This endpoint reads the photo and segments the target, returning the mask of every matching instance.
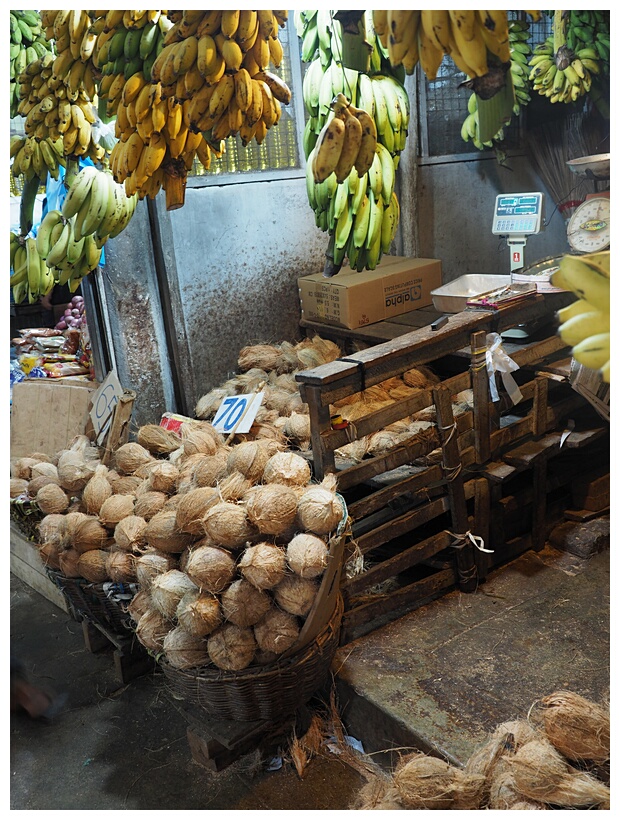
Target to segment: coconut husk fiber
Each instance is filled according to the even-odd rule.
[[[137,435],[137,442],[151,453],[155,455],[168,455],[179,447],[182,442],[178,433],[156,424],[147,424],[139,428]]]
[[[610,717],[609,710],[571,691],[557,691],[537,701],[530,711],[530,718],[543,731],[551,744],[570,761],[590,761],[596,763],[606,763],[610,756]]]
[[[471,774],[439,758],[419,753],[415,753],[402,758],[394,771],[394,785],[402,803],[407,809],[449,809],[472,810],[479,808],[484,779],[482,775]]]
[[[401,801],[399,793],[389,778],[374,777],[369,780],[361,789],[350,807],[350,810],[371,810],[375,811],[388,810],[398,810],[403,811],[405,807]]]
[[[610,792],[608,787],[595,778],[572,767],[560,753],[547,740],[535,739],[523,745],[509,760],[510,768],[514,781],[514,788],[521,795],[528,799],[566,808],[609,808]]]

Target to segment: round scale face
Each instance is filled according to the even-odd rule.
[[[600,251],[607,248],[610,243],[610,200],[606,197],[595,197],[582,203],[575,211],[569,221],[567,232],[568,243],[573,250],[580,253],[588,253]]]

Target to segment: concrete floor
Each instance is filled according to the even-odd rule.
[[[390,763],[389,750],[415,747],[464,762],[477,744],[503,720],[525,716],[532,701],[558,688],[568,688],[600,702],[609,697],[609,550],[584,561],[547,547],[542,553],[528,552],[492,574],[474,595],[452,593],[340,649],[335,660],[340,714],[350,735],[362,741],[373,760]],[[11,579],[11,651],[25,661],[32,680],[69,694],[68,704],[57,719],[46,725],[12,713],[10,727],[11,809],[80,809],[84,810],[177,809],[279,810],[294,809],[347,810],[364,781],[360,774],[332,753],[312,759],[302,780],[288,759],[279,771],[269,772],[256,754],[249,754],[217,774],[193,762],[186,734],[187,720],[168,695],[162,674],[150,673],[121,686],[108,651],[94,654],[86,650],[80,625],[12,574]]]

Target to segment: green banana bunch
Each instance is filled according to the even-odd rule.
[[[556,287],[571,291],[579,297],[577,301],[559,311],[557,315],[559,323],[558,332],[565,343],[571,346],[573,357],[584,366],[600,372],[604,381],[609,382],[610,338],[610,251],[603,251],[580,256],[566,255],[562,257],[557,271],[552,274],[551,283]]]
[[[36,303],[40,297],[49,293],[54,286],[54,278],[45,261],[39,255],[35,238],[28,236],[19,236],[14,241],[15,234],[11,236],[11,245],[12,273],[10,279],[10,284],[13,290],[13,297],[16,305],[27,299],[30,305]]]
[[[595,38],[589,42],[581,40],[573,29],[570,22],[573,12],[554,11],[553,36],[548,38],[545,43],[535,49],[529,64],[530,70],[529,78],[535,91],[549,99],[551,103],[561,102],[571,103],[590,92],[594,80],[604,68],[595,43],[600,42]],[[575,44],[575,48],[569,47],[569,36],[572,32],[570,41]],[[587,36],[581,27],[577,26],[577,31]],[[601,36],[609,43],[609,34]],[[602,41],[601,50],[605,48]]]
[[[604,75],[609,75],[609,58],[610,26],[609,11],[582,11],[570,10],[569,15],[566,34],[566,44],[569,49],[577,53],[583,49],[593,49],[596,53],[596,57],[590,58],[600,62],[600,70]]]
[[[34,10],[10,10],[10,17],[10,116],[14,117],[18,115],[17,107],[19,103],[19,75],[23,73],[29,65],[48,53],[53,53],[53,46],[44,36],[41,18],[38,12]]]

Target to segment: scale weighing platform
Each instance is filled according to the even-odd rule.
[[[529,193],[500,194],[496,197],[492,228],[492,234],[506,236],[510,254],[511,273],[524,268],[524,251],[528,236],[540,233],[543,228],[543,218],[544,196],[540,191]]]

